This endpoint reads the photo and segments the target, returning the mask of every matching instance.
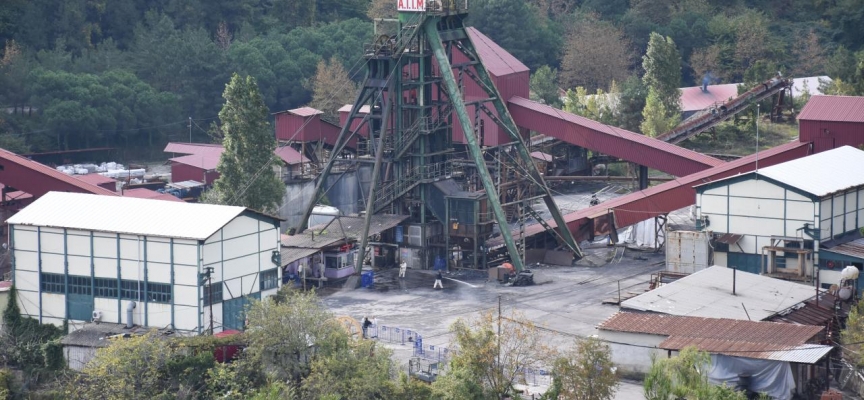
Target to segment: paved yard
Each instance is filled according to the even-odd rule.
[[[544,328],[544,339],[561,348],[566,348],[576,337],[596,335],[595,326],[617,311],[618,306],[602,304],[602,300],[617,297],[619,284],[622,292],[645,290],[651,273],[663,269],[663,253],[643,252],[602,247],[586,251],[594,264],[601,264],[606,260],[613,260],[601,267],[556,267],[534,266],[536,285],[528,287],[510,287],[487,281],[481,273],[471,276],[460,274],[445,275],[444,290],[433,290],[434,274],[430,271],[409,270],[406,279],[399,280],[395,269],[376,272],[375,287],[371,289],[328,291],[322,292],[323,302],[337,315],[351,316],[359,320],[366,316],[374,316],[380,325],[410,329],[421,334],[426,345],[449,346],[449,326],[459,318],[470,318],[485,310],[496,310],[500,295],[504,315],[519,312]],[[411,343],[404,344],[384,344],[394,350],[394,356],[407,371],[407,362],[413,353]],[[618,399],[641,399],[641,385],[622,381]]]

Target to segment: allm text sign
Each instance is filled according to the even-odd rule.
[[[398,0],[398,11],[403,12],[421,12],[426,11],[426,0]]]

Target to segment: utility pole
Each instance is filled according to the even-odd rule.
[[[206,267],[205,270],[207,274],[208,283],[209,291],[208,289],[209,317],[209,329],[210,335],[213,335],[214,329],[213,303],[213,294],[212,277],[213,267]]]
[[[498,299],[498,304],[497,337],[497,369],[499,373],[499,379],[503,379],[503,369],[501,365],[501,324],[502,320],[501,307],[501,297],[499,294]],[[501,383],[499,380],[499,384]]]
[[[189,143],[192,143],[192,120],[191,115],[188,120],[189,136]]]

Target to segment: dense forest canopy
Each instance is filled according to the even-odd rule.
[[[207,132],[222,105],[221,93],[233,72],[256,78],[270,112],[303,106],[313,101],[316,82],[327,82],[333,87],[332,76],[315,79],[323,61],[334,71],[345,70],[344,80],[362,78],[362,46],[373,38],[371,17],[385,17],[394,11],[393,0],[6,0],[0,6],[0,110],[0,146],[17,152],[30,152],[102,146],[151,150],[160,148],[166,141],[187,139],[191,125],[194,141],[208,140]],[[556,76],[554,84],[567,89],[581,85],[591,92],[623,85],[630,77],[643,77],[643,60],[652,32],[671,39],[681,56],[680,86],[696,85],[707,75],[715,82],[739,82],[757,80],[779,71],[796,76],[829,75],[837,81],[830,89],[835,93],[864,95],[864,0],[471,0],[471,23],[535,70],[548,65],[544,76]]]

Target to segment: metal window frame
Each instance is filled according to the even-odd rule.
[[[114,278],[107,278],[93,277],[94,297],[110,298],[115,299],[118,297],[118,289],[117,280]]]
[[[60,274],[40,272],[40,291],[46,293],[54,293],[61,294],[65,293],[65,278],[64,274]]]
[[[259,287],[260,291],[270,290],[278,288],[279,281],[278,276],[278,271],[277,267],[272,269],[263,271],[260,272]]]
[[[211,305],[210,300],[210,296],[209,291],[213,289],[210,288],[218,288],[218,290],[213,291],[213,300],[212,304],[217,304],[223,302],[223,282],[212,282],[210,286],[204,285],[202,291],[203,297],[203,305],[207,306]]]

